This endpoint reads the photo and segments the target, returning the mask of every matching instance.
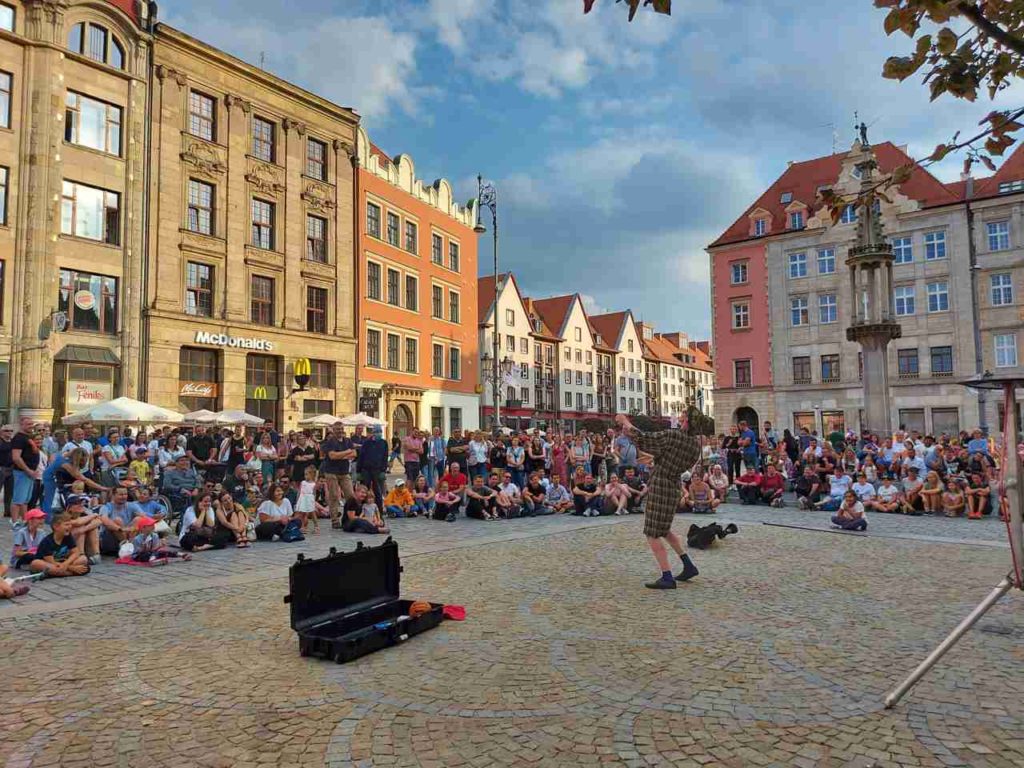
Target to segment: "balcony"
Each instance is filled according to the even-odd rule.
[[[516,399],[516,400],[511,399],[507,399],[504,403],[503,408],[511,410],[515,410],[523,408],[524,403],[523,400]]]

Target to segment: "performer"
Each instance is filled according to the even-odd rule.
[[[680,428],[648,433],[644,433],[635,428],[626,415],[618,414],[616,420],[624,434],[630,437],[640,450],[654,456],[654,466],[649,483],[649,491],[646,496],[644,522],[644,534],[661,571],[661,578],[644,586],[653,589],[676,589],[676,581],[686,581],[698,575],[698,570],[688,555],[683,540],[671,530],[679,499],[679,478],[683,472],[691,469],[702,458],[698,439],[685,434],[686,420],[682,421]],[[681,558],[683,570],[674,577],[669,566],[667,550],[663,538]]]

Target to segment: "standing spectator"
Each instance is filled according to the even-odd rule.
[[[449,467],[454,462],[458,462],[461,466],[465,466],[469,440],[463,436],[460,429],[453,429],[451,437],[448,439],[446,449],[446,462]]]
[[[193,435],[187,440],[186,453],[192,464],[200,471],[206,471],[208,477],[213,469],[220,466],[217,460],[217,446],[213,437],[209,435],[205,426],[197,425],[194,430]],[[216,479],[222,479],[222,475]]]
[[[390,472],[391,468],[395,461],[401,461],[402,457],[402,439],[397,434],[392,436],[390,443],[391,448],[388,459],[388,471]]]
[[[275,478],[278,452],[272,441],[270,432],[265,431],[260,434],[259,443],[255,449],[255,456],[259,460],[262,477],[262,485],[265,487],[274,482]]]
[[[423,440],[418,429],[413,428],[402,442],[403,462],[407,485],[411,486],[420,472],[421,460],[423,452]]]
[[[10,506],[10,514],[12,525],[16,526],[26,511],[28,503],[34,494],[36,481],[41,481],[40,452],[34,441],[34,421],[29,417],[22,415],[19,419],[19,428],[11,442],[11,459],[14,481],[12,502]]]
[[[512,436],[511,443],[506,452],[506,464],[512,476],[512,482],[521,488],[525,485],[526,471],[526,451],[520,444],[519,436]]]
[[[326,482],[328,500],[333,529],[342,529],[342,500],[351,497],[353,488],[350,472],[350,463],[357,455],[350,439],[345,435],[341,423],[336,423],[331,428],[331,436],[322,443],[320,447],[322,461],[321,470]]]
[[[350,475],[355,478],[359,478],[359,459],[363,443],[366,441],[367,437],[364,433],[364,427],[361,425],[356,425],[350,438],[352,442],[353,448],[356,452],[356,458],[351,462],[350,471]]]
[[[638,468],[639,463],[638,460],[639,456],[637,448],[629,435],[623,432],[616,437],[613,443],[613,452],[617,460],[617,465],[619,472],[624,472],[627,467]]]
[[[491,473],[495,473],[500,477],[504,472],[507,467],[507,452],[508,448],[500,435],[496,435],[489,451],[488,461]]]
[[[386,476],[389,462],[388,457],[388,447],[382,436],[382,432],[380,426],[374,426],[366,438],[360,451],[359,465],[361,482],[371,492],[379,510],[383,508],[383,501],[386,485]]]
[[[424,473],[429,488],[435,488],[439,477],[443,474],[446,452],[446,444],[439,427],[434,427],[430,437],[427,442],[427,452],[426,463],[424,467]]]
[[[301,432],[296,435],[295,443],[291,448],[287,457],[287,463],[290,468],[289,476],[293,483],[301,483],[305,478],[307,466],[315,468],[318,454],[316,446],[312,444],[306,433]]]
[[[561,435],[562,434],[555,434],[552,439],[551,448],[551,471],[553,475],[556,474],[561,478],[566,479],[569,477],[568,470],[568,449]],[[610,461],[614,459],[614,453],[609,450],[606,457]]]
[[[787,427],[783,432],[783,444],[787,455],[794,464],[798,459],[801,453],[800,442],[791,432]]]
[[[472,434],[471,439],[467,447],[467,454],[468,474],[471,482],[477,477],[486,478],[487,472],[487,462],[489,450],[489,446],[482,432],[477,431]]]
[[[737,476],[740,474],[740,465],[742,457],[742,452],[740,447],[738,430],[736,426],[732,424],[728,435],[723,436],[722,445],[725,452],[726,460],[726,466],[729,485],[733,485]]]
[[[539,430],[535,430],[532,438],[526,448],[526,469],[529,471],[542,471],[546,469],[547,461],[546,444],[539,434]]]
[[[225,437],[222,441],[219,450],[218,456],[226,465],[226,471],[231,474],[238,465],[246,463],[246,439],[242,425],[236,425],[232,433]]]
[[[742,454],[743,462],[746,468],[758,466],[758,442],[756,434],[748,425],[746,421],[739,421],[739,444]]]

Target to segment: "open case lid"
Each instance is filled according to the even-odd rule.
[[[296,563],[290,567],[289,576],[290,593],[284,600],[289,603],[292,629],[302,629],[398,599],[401,569],[397,543],[389,536],[382,545],[369,547],[358,541],[355,551],[339,552],[332,546],[328,556],[317,559],[308,559],[299,553]]]

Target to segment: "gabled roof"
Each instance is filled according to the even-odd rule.
[[[806,161],[792,163],[774,183],[755,201],[744,212],[710,247],[714,247],[753,239],[750,233],[750,214],[761,208],[770,218],[771,222],[767,236],[788,232],[786,208],[796,202],[802,203],[812,210],[819,210],[822,204],[817,199],[819,188],[833,186],[838,180],[842,165],[849,152],[843,152]],[[915,166],[908,181],[898,186],[901,194],[918,201],[923,208],[959,202],[962,198],[957,196],[957,191],[944,184],[923,168]],[[914,162],[903,150],[889,141],[872,146],[880,171],[886,174],[901,165]],[[784,194],[790,199],[782,203]]]
[[[609,346],[617,351],[624,329],[627,318],[631,316],[630,310],[591,316],[590,321],[591,325],[604,339]]]
[[[533,306],[538,315],[547,327],[560,337],[564,336],[564,332],[570,311],[577,298],[577,294],[566,295],[533,300]]]
[[[535,305],[534,300],[528,297],[523,297],[523,302],[528,316],[531,320],[531,335],[553,341],[563,341],[562,337],[553,331],[538,311]],[[541,324],[539,329],[533,326],[533,317]]]
[[[676,366],[682,366],[683,362],[675,358],[674,353],[676,348],[665,340],[659,337],[655,337],[651,339],[641,339],[645,353],[645,358]]]
[[[1005,183],[1024,180],[1024,143],[1009,156],[992,176],[974,180],[972,199],[996,196],[1000,195],[999,188],[1000,184]],[[965,185],[965,181],[958,184]]]
[[[491,275],[478,278],[478,322],[483,325],[495,299],[495,277]],[[525,317],[529,320],[530,313],[525,304],[523,295],[513,274],[509,272],[499,274],[498,279],[504,287],[510,280],[513,284]]]

